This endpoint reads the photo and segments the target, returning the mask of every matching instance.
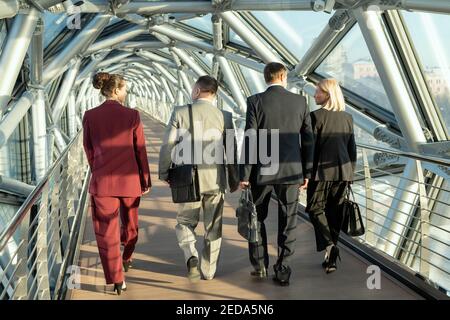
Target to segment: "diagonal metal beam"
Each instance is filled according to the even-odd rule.
[[[43,85],[45,85],[65,71],[70,60],[81,52],[92,43],[108,24],[112,16],[108,14],[98,14],[89,22],[87,26],[82,29],[71,41],[68,45],[64,47],[60,53],[52,60],[44,70]]]

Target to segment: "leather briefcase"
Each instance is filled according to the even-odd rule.
[[[193,159],[194,145],[194,132],[192,112],[192,105],[188,104],[189,111],[190,125],[190,129],[192,145],[191,151],[192,157],[192,164],[186,164],[176,165],[172,164],[168,171],[168,178],[172,196],[173,203],[183,203],[200,201],[200,196],[198,172],[197,167],[194,163]]]

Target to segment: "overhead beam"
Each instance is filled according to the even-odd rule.
[[[112,16],[108,14],[98,14],[89,22],[87,26],[83,28],[71,42],[66,46],[62,50],[49,64],[45,69],[44,72],[43,84],[45,85],[65,71],[70,60],[77,55],[81,53],[83,49],[90,45],[98,36],[108,24]]]
[[[15,17],[11,29],[8,33],[0,58],[1,81],[0,82],[0,117],[6,109],[19,74],[26,54],[33,36],[40,14],[37,9],[32,9],[26,14],[20,14]]]
[[[248,44],[265,63],[274,62],[278,62],[282,63],[281,58],[274,53],[258,36],[254,30],[252,30],[246,25],[243,22],[235,13],[231,12],[223,12],[218,14],[233,30],[237,34]]]
[[[226,1],[218,2],[217,6],[213,4],[213,1],[179,1],[151,2],[133,1],[119,8],[117,12],[122,14],[127,13],[149,14],[162,13],[210,13],[219,11],[232,10],[236,11],[261,10],[265,11],[270,10],[276,11],[285,10],[312,10],[311,0],[275,0],[271,1],[249,0],[236,0],[234,1]]]

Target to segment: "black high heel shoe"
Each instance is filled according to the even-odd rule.
[[[117,295],[121,296],[122,291],[126,291],[126,287],[124,290],[123,288],[123,282],[119,283],[115,283],[114,286],[114,292],[117,292]]]
[[[326,273],[328,274],[337,270],[337,259],[338,257],[340,262],[341,260],[341,258],[339,253],[339,249],[335,246],[334,245],[331,249],[328,264],[326,268]]]
[[[114,292],[118,293],[116,294],[120,296],[122,291],[122,283],[115,283],[114,286]]]
[[[128,260],[130,261],[123,261],[123,266],[124,272],[128,272],[131,267],[132,269],[132,260]]]

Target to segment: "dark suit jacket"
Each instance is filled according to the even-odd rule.
[[[240,180],[262,185],[271,184],[301,184],[304,178],[310,178],[312,168],[313,152],[313,135],[309,111],[305,97],[292,93],[281,86],[271,86],[264,92],[251,96],[247,99],[246,130],[251,129],[258,130],[257,141],[257,163],[252,165],[249,140],[244,139],[244,152],[245,159],[241,159],[244,164],[240,166]],[[271,166],[260,160],[259,150],[262,132],[258,129],[267,129],[269,135],[273,129],[279,129],[279,151],[270,145],[270,137],[266,138],[268,142],[267,152],[263,148],[263,153],[269,156],[278,153],[279,157],[279,167],[277,172],[273,174],[263,174],[261,170]]]
[[[351,115],[345,112],[339,112],[329,111],[325,109],[320,109],[311,113],[311,117],[315,136],[315,149],[313,171],[313,175],[312,179],[318,181],[353,181],[353,174],[355,169],[357,157],[355,140],[353,126],[353,119]]]
[[[85,112],[83,119],[83,142],[85,151],[92,173],[89,189],[90,193],[97,196],[110,196],[133,197],[141,196],[144,189],[151,186],[150,174],[143,129],[138,111],[123,106],[117,102],[108,100],[99,106]]]

